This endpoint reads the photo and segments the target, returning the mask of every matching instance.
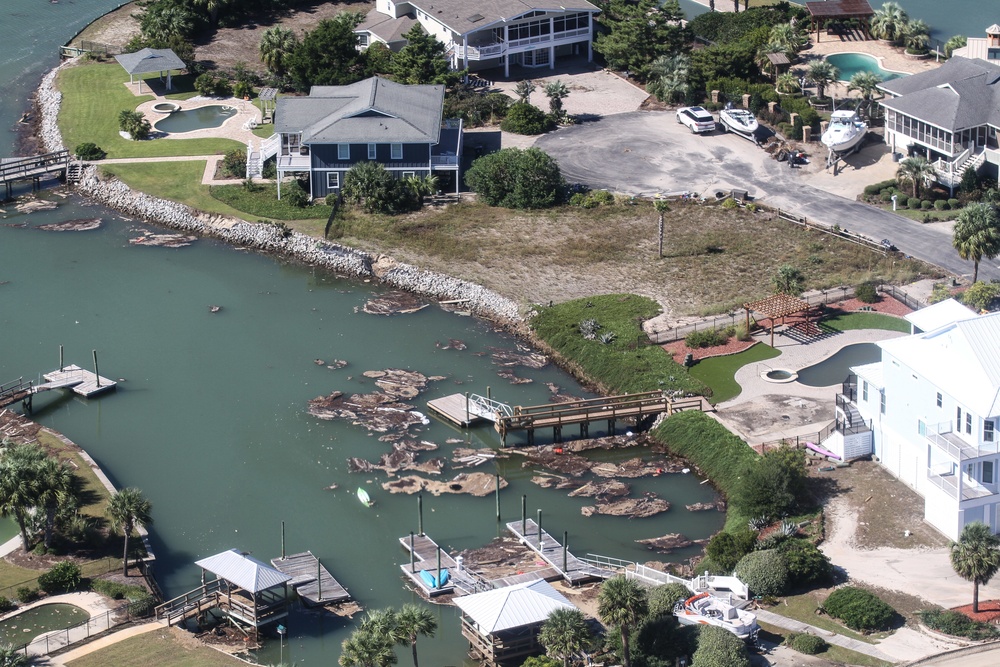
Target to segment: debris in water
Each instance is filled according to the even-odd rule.
[[[79,219],[71,220],[60,223],[52,223],[39,225],[38,229],[49,231],[63,232],[64,231],[88,231],[98,229],[102,223],[100,218],[93,218],[89,219]]]

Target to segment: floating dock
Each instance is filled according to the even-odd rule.
[[[453,394],[428,401],[427,405],[430,412],[448,422],[461,427],[467,427],[479,422],[487,419],[478,414],[471,402],[465,394]]]
[[[67,365],[58,370],[43,374],[42,377],[46,380],[46,384],[36,385],[35,392],[64,387],[71,388],[74,393],[88,398],[116,388],[117,382],[100,376],[95,373],[75,365]]]
[[[271,559],[272,565],[282,573],[292,577],[290,584],[307,607],[313,607],[349,601],[351,596],[343,585],[341,585],[310,551],[289,555],[284,558]]]
[[[566,549],[556,539],[540,528],[533,519],[506,523],[507,529],[517,537],[520,541],[538,554],[555,569],[562,578],[572,585],[579,584],[599,579],[606,579],[614,575],[613,571],[595,566],[580,560]]]
[[[429,598],[447,594],[469,594],[493,589],[490,582],[464,568],[460,569],[457,561],[428,536],[415,534],[398,539],[400,543],[407,552],[411,552],[412,563],[405,563],[400,566],[403,573]],[[440,569],[448,571],[449,579],[443,586],[436,588],[429,585],[420,576],[421,570],[428,570],[433,573],[437,570],[439,553],[440,555]]]

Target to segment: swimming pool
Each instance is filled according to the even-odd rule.
[[[29,643],[38,636],[53,631],[66,629],[88,620],[90,616],[88,612],[76,605],[60,603],[53,603],[40,605],[26,611],[19,613],[0,622],[0,644],[10,644],[17,646]]]
[[[875,343],[857,343],[846,346],[830,357],[823,361],[805,368],[798,371],[797,381],[804,385],[814,387],[824,387],[842,383],[850,373],[850,367],[877,362],[881,359],[881,350]]]
[[[886,70],[881,68],[877,59],[869,55],[861,53],[842,53],[828,55],[825,59],[840,71],[840,81],[849,81],[856,72],[872,72],[882,76],[883,82],[909,75],[905,73]]]
[[[153,127],[157,131],[173,134],[220,127],[229,119],[237,114],[237,108],[226,105],[210,105],[193,109],[178,111],[155,123]]]

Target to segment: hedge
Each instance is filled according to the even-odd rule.
[[[924,610],[917,613],[923,622],[932,629],[949,635],[962,637],[977,641],[992,639],[1000,636],[1000,630],[988,623],[978,622],[959,612],[948,610]]]
[[[789,578],[789,572],[787,563],[783,555],[775,549],[764,550],[751,552],[742,558],[735,568],[734,575],[747,585],[752,593],[761,596],[774,596],[783,594],[787,590]]]
[[[785,640],[785,644],[797,651],[804,654],[813,655],[824,652],[829,648],[829,644],[822,638],[808,633],[790,633]]]
[[[859,631],[868,632],[888,629],[896,615],[895,610],[889,605],[875,595],[866,590],[850,586],[845,586],[834,591],[823,604],[823,609],[830,615],[844,622],[849,628]]]

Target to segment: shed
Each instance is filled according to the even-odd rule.
[[[470,642],[470,656],[492,667],[509,663],[520,664],[525,657],[538,654],[543,650],[537,639],[541,625],[555,609],[575,609],[574,605],[544,580],[536,580],[455,599],[455,603],[462,611],[462,633]]]
[[[134,76],[140,74],[159,73],[161,80],[165,71],[167,77],[166,86],[167,91],[172,89],[171,70],[184,70],[187,65],[170,49],[156,49],[144,48],[137,52],[115,56],[116,61],[130,74],[130,83],[134,83]],[[142,78],[139,78],[139,92],[141,93]]]

